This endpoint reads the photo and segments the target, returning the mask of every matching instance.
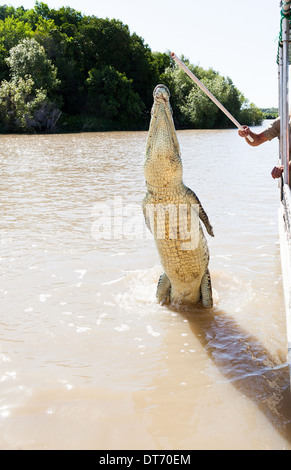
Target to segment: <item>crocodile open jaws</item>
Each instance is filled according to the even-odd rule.
[[[157,85],[153,91],[154,100],[146,148],[146,156],[144,166],[144,173],[146,181],[147,192],[143,202],[143,208],[146,224],[153,234],[156,245],[164,272],[159,279],[156,296],[160,303],[177,305],[202,303],[205,308],[211,308],[213,304],[211,281],[208,267],[209,263],[209,252],[207,242],[200,223],[200,219],[204,224],[208,233],[213,236],[213,229],[209,222],[208,217],[195,193],[183,184],[182,177],[182,163],[169,100],[170,93],[166,85]]]

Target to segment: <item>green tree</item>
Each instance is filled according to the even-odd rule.
[[[130,34],[129,28],[120,21],[115,19],[109,20],[94,17],[84,17],[79,26],[78,33],[75,39],[78,46],[78,62],[81,70],[87,78],[89,71],[95,68],[101,70],[103,67],[110,66],[114,67],[119,73],[124,73],[129,80],[132,80],[132,89],[137,92],[147,108],[151,108],[152,92],[158,78],[152,54],[149,48],[137,34]]]
[[[192,88],[187,96],[185,103],[180,109],[184,118],[184,126],[188,127],[201,129],[202,128],[210,128],[214,127],[216,121],[217,113],[217,108],[215,104],[202,92],[200,88],[196,86]],[[204,80],[204,84],[208,89],[212,83],[208,80]]]
[[[265,117],[264,118],[264,114],[261,109],[257,108],[254,103],[250,103],[247,99],[244,103],[242,108],[240,112],[240,122],[249,126],[251,126],[260,125]]]
[[[89,76],[87,80],[88,92],[88,102],[87,109],[91,114],[111,120],[118,120],[127,125],[139,120],[144,109],[144,106],[138,94],[133,91],[132,86],[132,80],[128,80],[126,76],[115,69],[111,66],[107,66],[99,70],[93,69],[89,72]]]
[[[176,66],[169,53],[153,52],[140,36],[135,33],[131,34],[128,26],[116,19],[104,19],[93,16],[85,16],[80,12],[69,7],[52,9],[45,3],[36,1],[34,9],[15,8],[5,5],[0,6],[0,76],[2,120],[5,104],[9,107],[8,121],[17,127],[33,129],[51,127],[49,123],[55,120],[49,116],[58,116],[60,107],[72,124],[86,119],[85,113],[89,114],[90,122],[98,124],[103,118],[102,129],[106,126],[105,121],[110,120],[110,129],[133,128],[146,128],[149,122],[152,103],[152,92],[157,83],[165,83],[171,91],[171,101],[177,128],[196,127],[226,127],[232,124],[197,87],[185,73]],[[200,80],[204,82],[213,93],[231,113],[241,121],[248,124],[259,121],[261,117],[259,110],[247,101],[228,78],[221,77],[214,69],[205,70],[201,67],[195,66],[182,57],[183,60]],[[16,107],[24,113],[25,123],[20,118]]]
[[[8,66],[5,60],[7,57],[11,48],[15,46],[23,39],[27,37],[32,37],[33,33],[31,26],[16,18],[12,17],[8,17],[3,20],[0,20],[0,81],[9,78],[9,71]]]
[[[47,59],[44,48],[33,39],[28,38],[23,40],[16,46],[10,49],[9,56],[6,60],[10,67],[11,81],[3,80],[0,89],[0,115],[3,129],[28,131],[39,130],[52,130],[57,122],[60,112],[54,100],[54,94],[59,84],[57,77],[57,72],[51,61]]]
[[[85,83],[88,74],[83,73],[81,65],[81,56],[77,42],[74,38],[69,37],[56,26],[53,19],[47,19],[39,18],[36,28],[34,37],[45,49],[47,57],[58,71],[58,77],[61,83],[58,89],[59,94],[62,98],[63,108],[64,112],[70,114],[77,114],[83,110]]]
[[[27,77],[24,79],[21,77],[14,77],[9,82],[5,80],[2,83],[0,89],[0,123],[2,130],[9,131],[21,130],[27,132],[34,130],[51,130],[54,126],[59,115],[59,111],[52,107],[47,98],[46,90],[40,89],[36,89],[32,78]]]
[[[53,95],[60,83],[59,79],[57,77],[57,71],[55,67],[47,57],[44,47],[39,44],[34,38],[31,39],[27,38],[21,41],[18,45],[10,49],[9,56],[6,60],[10,68],[10,73],[13,78],[23,78],[29,76],[33,79],[35,87],[38,89],[45,89],[49,96]]]
[[[11,48],[15,46],[23,39],[27,37],[33,37],[33,31],[30,25],[19,19],[14,17],[7,17],[4,21],[0,19],[0,43],[3,49],[8,52]]]
[[[165,69],[166,69],[171,66],[171,60],[170,53],[153,52],[152,54],[152,58],[153,64],[156,70],[157,77],[159,77],[164,73]]]

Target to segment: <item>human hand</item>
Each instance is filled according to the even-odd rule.
[[[250,135],[250,130],[248,126],[244,125],[238,130],[238,132],[239,136],[245,138],[249,135]]]
[[[282,166],[278,167],[274,167],[271,173],[271,174],[273,178],[273,179],[280,178],[282,176],[284,169],[284,167]]]

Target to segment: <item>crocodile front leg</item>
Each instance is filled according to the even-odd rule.
[[[214,237],[213,227],[212,226],[209,221],[209,219],[200,201],[194,192],[189,188],[185,187],[186,191],[186,197],[190,204],[194,204],[199,206],[199,217],[204,224],[208,233],[213,237]]]

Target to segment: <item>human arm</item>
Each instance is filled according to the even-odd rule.
[[[280,118],[278,118],[272,122],[270,126],[261,133],[257,134],[251,131],[248,126],[243,125],[238,132],[240,136],[245,138],[249,135],[253,138],[253,142],[246,138],[246,140],[248,144],[254,147],[258,146],[267,141],[271,140],[276,137],[279,137],[280,129]],[[284,171],[284,166],[275,166],[272,171],[271,174],[274,179],[280,178]],[[290,182],[291,180],[291,162],[290,160],[289,164]]]
[[[245,138],[247,143],[251,146],[256,147],[269,140],[265,135],[264,132],[257,134],[253,132],[252,132],[248,126],[243,125],[239,130],[238,132],[239,136]],[[247,137],[247,136],[251,136],[253,140],[254,141],[250,141]]]

